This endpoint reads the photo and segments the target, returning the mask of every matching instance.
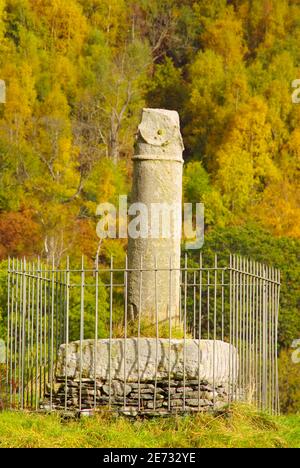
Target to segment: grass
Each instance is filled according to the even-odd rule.
[[[93,417],[70,421],[62,421],[58,414],[49,415],[9,412],[0,412],[0,448],[101,448],[213,448],[300,448],[300,416],[283,417],[275,418],[259,412],[249,406],[237,405],[228,412],[219,416],[200,414],[195,416],[177,417],[172,417],[165,419],[139,420],[134,421],[114,415],[103,414]]]

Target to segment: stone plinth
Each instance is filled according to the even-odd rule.
[[[105,339],[97,341],[96,379],[101,381],[108,380],[109,378],[121,381],[137,382],[139,378],[141,382],[168,379],[183,379],[183,374],[188,379],[206,381],[211,384],[227,384],[230,374],[232,382],[237,368],[237,352],[234,347],[221,341],[214,342],[209,340],[199,340],[187,339],[185,343],[183,339],[173,339],[169,348],[169,339],[159,339],[157,343],[155,338],[130,338],[125,341],[124,339]],[[68,360],[66,365],[66,344],[60,347],[56,371],[57,379],[66,377],[79,380],[80,374],[80,341],[69,343],[67,352]],[[82,378],[93,379],[95,374],[94,358],[95,354],[95,340],[85,340],[82,344]]]

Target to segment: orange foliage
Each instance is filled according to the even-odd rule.
[[[33,220],[32,212],[28,210],[18,212],[0,213],[0,260],[7,258],[9,256],[29,256],[37,254],[40,250],[41,242],[41,235],[39,225]]]

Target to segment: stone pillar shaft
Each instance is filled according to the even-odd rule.
[[[142,321],[155,323],[157,317],[159,322],[167,321],[169,314],[169,308],[173,323],[179,318],[180,264],[180,253],[182,206],[182,175],[183,161],[182,157],[183,145],[180,130],[179,117],[177,112],[158,109],[144,109],[141,123],[139,129],[134,159],[132,203],[142,203],[147,207],[148,217],[148,238],[129,239],[128,254],[129,269],[139,269],[142,261],[143,269],[153,271],[143,271],[141,288],[142,294],[142,302],[140,307],[140,272],[130,273],[129,278],[128,305],[135,318],[140,311]],[[170,275],[170,261],[173,270]],[[154,271],[156,265],[158,272]]]

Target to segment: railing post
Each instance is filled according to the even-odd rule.
[[[11,260],[9,257],[8,262],[7,287],[8,291],[7,296],[7,337],[6,350],[5,348],[6,354],[5,358],[6,362],[6,397],[8,402],[10,395],[9,388],[10,390],[10,385],[9,381],[11,377],[10,378],[9,369],[9,348],[10,344],[11,314],[11,308],[10,310],[11,304]],[[1,382],[0,385],[1,387]]]
[[[280,413],[280,403],[279,386],[278,365],[278,323],[279,317],[280,299],[281,279],[281,275],[279,270],[276,270],[277,292],[276,304],[275,333],[275,348],[276,352],[275,357],[276,357],[275,361],[276,377],[276,411],[279,416]]]
[[[79,386],[79,409],[81,412],[82,408],[82,377],[83,351],[84,329],[84,311],[85,289],[85,275],[84,258],[82,255],[81,270],[81,274],[80,297],[80,372],[79,381],[80,379]]]
[[[267,406],[267,295],[266,276],[266,272],[265,265],[263,265],[263,311],[262,309],[263,317],[263,334],[262,341],[263,351],[262,349],[263,355],[263,367],[262,388],[262,399],[263,409],[265,410]]]
[[[21,398],[21,409],[24,409],[24,376],[25,354],[25,327],[26,309],[27,305],[26,300],[27,299],[26,292],[26,285],[27,281],[26,272],[26,259],[24,259],[23,262],[23,269],[22,274],[23,278],[22,285],[22,325],[21,332],[22,336],[21,341],[21,386],[20,390]]]
[[[66,266],[66,299],[65,322],[65,412],[67,409],[67,402],[68,382],[68,370],[69,348],[69,313],[70,291],[70,261],[69,257],[67,257]]]
[[[94,348],[94,409],[96,409],[97,395],[97,365],[98,355],[97,351],[98,341],[98,332],[99,310],[99,253],[97,253],[96,258],[95,281],[95,325]]]

